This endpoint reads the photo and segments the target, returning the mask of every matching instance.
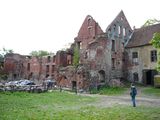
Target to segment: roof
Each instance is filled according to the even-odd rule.
[[[156,25],[152,25],[150,26],[144,27],[137,29],[134,30],[133,34],[126,47],[128,48],[133,47],[137,47],[146,45],[150,45],[150,42],[152,38],[154,33],[159,32],[160,32],[160,24],[154,24]]]

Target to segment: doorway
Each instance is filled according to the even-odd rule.
[[[97,73],[99,73],[99,77],[100,83],[105,83],[105,71],[103,70],[101,70]]]
[[[77,86],[77,82],[76,81],[72,81],[72,90],[76,90]]]
[[[143,74],[144,84],[149,85],[154,85],[154,76],[157,75],[157,71],[155,70],[143,70]]]

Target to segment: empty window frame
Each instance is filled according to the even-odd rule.
[[[55,70],[55,65],[52,65],[52,74]]]
[[[123,28],[123,36],[126,36],[126,28]]]
[[[54,64],[56,60],[56,56],[53,56],[53,62]]]
[[[115,40],[112,40],[112,46],[111,50],[114,51],[115,51]]]
[[[115,58],[112,58],[112,69],[115,69]]]
[[[91,25],[92,19],[91,17],[88,17],[88,23],[87,23],[89,27]]]
[[[121,26],[118,26],[118,33],[120,36],[121,32]]]
[[[78,42],[78,48],[81,49],[82,49],[82,42]]]
[[[49,65],[46,65],[46,72],[49,72]]]
[[[89,25],[88,30],[89,35],[92,35],[92,26],[90,26]]]
[[[116,24],[114,24],[113,27],[114,33],[116,30]]]
[[[48,56],[47,58],[47,62],[51,62],[51,56]]]
[[[27,70],[30,71],[30,63],[28,63],[27,66]]]

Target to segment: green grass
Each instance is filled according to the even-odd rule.
[[[96,98],[90,97],[85,97],[77,95],[71,94],[65,93],[67,92],[63,92],[53,91],[55,92],[47,93],[35,94],[19,92],[13,93],[8,92],[4,93],[0,93],[0,120],[10,119],[14,120],[15,119],[21,120],[26,118],[27,119],[39,119],[47,117],[53,117],[54,115],[54,113],[58,113],[59,111],[71,109],[77,109],[81,106],[85,106],[88,103],[95,101]]]
[[[160,88],[148,87],[146,89],[145,87],[143,91],[144,93],[144,94],[153,96],[160,97]]]
[[[138,120],[159,120],[160,116],[160,107],[151,107],[139,106],[135,108],[131,106],[119,106],[121,105],[110,107],[105,108],[99,107],[95,107],[87,105],[88,103],[92,103],[96,102],[97,98],[95,97],[91,97],[76,95],[72,93],[63,92],[53,91],[55,92],[38,94],[24,93],[17,93],[19,92],[14,93],[10,93],[8,92],[4,93],[0,93],[0,120],[133,120],[131,119]]]
[[[127,89],[128,88],[122,87],[103,87],[101,88],[100,89],[100,90],[93,89],[91,90],[91,94],[95,94],[108,95],[120,95],[124,93]]]
[[[146,107],[142,106],[134,108],[133,107],[125,106],[117,106],[105,108],[99,108],[91,106],[89,107],[84,107],[78,110],[70,110],[63,112],[65,111],[58,112],[60,113],[55,115],[55,117],[58,119],[71,120],[159,120],[160,116],[160,108]]]

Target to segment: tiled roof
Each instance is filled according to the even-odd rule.
[[[155,24],[155,25],[144,27],[137,29],[134,30],[133,34],[126,47],[129,47],[127,48],[132,47],[136,47],[145,45],[149,45],[154,33],[156,32],[160,32],[160,24]]]

